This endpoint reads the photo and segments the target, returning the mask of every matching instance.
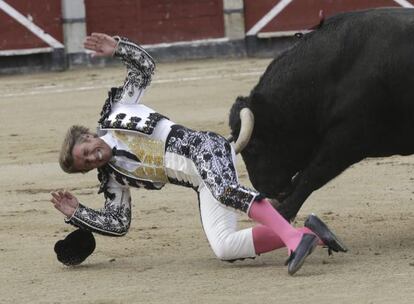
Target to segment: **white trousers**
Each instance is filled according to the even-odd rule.
[[[224,206],[224,205],[215,199],[207,187],[202,183],[199,188],[199,200],[201,220],[206,235],[212,249],[216,256],[222,260],[231,260],[247,258],[251,258],[256,256],[253,241],[252,228],[237,230],[237,223],[238,213],[234,210]]]
[[[205,233],[213,251],[220,260],[232,260],[256,257],[253,241],[252,228],[238,230],[237,225],[238,214],[236,209],[247,213],[252,201],[258,194],[257,192],[239,185],[236,171],[234,150],[224,138],[212,132],[197,132],[177,125],[168,136],[164,165],[171,183],[189,185],[198,190],[201,220]]]

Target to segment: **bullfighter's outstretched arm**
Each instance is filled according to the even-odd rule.
[[[111,236],[122,236],[126,234],[130,226],[131,218],[131,199],[129,187],[123,187],[113,180],[110,180],[104,193],[105,197],[105,203],[103,208],[99,210],[95,210],[85,206],[79,202],[77,198],[67,191],[61,191],[52,193],[53,197],[52,201],[57,209],[66,215],[65,222],[73,225],[82,229],[88,230],[99,234]]]
[[[150,84],[155,68],[155,63],[153,59],[142,47],[126,38],[120,37],[114,37],[118,42],[114,52],[114,56],[120,58],[127,67],[127,76],[125,80],[119,101],[123,103],[138,103],[145,88]]]

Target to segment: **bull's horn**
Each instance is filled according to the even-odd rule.
[[[234,145],[235,152],[238,154],[239,153],[245,148],[249,141],[253,131],[254,123],[254,116],[252,112],[249,108],[244,108],[240,111],[240,115],[241,125],[240,132],[237,140],[235,144]]]

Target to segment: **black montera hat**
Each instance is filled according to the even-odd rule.
[[[72,266],[81,264],[88,256],[92,254],[95,249],[96,245],[95,239],[92,233],[86,230],[79,229],[72,232],[65,237],[65,239],[57,241],[54,247],[54,250],[57,255],[57,259],[62,263],[67,266]]]

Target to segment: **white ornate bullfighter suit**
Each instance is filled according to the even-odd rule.
[[[252,229],[237,230],[237,214],[234,209],[247,213],[252,202],[259,197],[259,193],[239,185],[234,162],[234,153],[229,143],[222,137],[214,133],[194,131],[174,123],[164,116],[145,106],[140,103],[144,90],[149,85],[155,66],[153,59],[143,48],[124,38],[116,37],[118,43],[114,56],[120,58],[127,67],[128,73],[123,87],[112,88],[102,110],[97,134],[113,149],[113,157],[107,165],[98,169],[98,177],[101,183],[100,192],[104,193],[106,199],[104,208],[98,211],[80,204],[73,216],[65,221],[78,227],[102,234],[114,236],[122,236],[127,232],[131,221],[131,200],[129,187],[133,187],[160,190],[167,182],[194,188],[198,193],[202,225],[213,250],[220,259],[230,260],[255,256],[252,234]]]

